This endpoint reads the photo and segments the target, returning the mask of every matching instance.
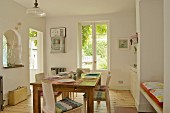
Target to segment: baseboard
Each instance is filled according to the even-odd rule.
[[[138,113],[143,112],[143,113],[147,112],[156,113],[153,107],[149,104],[139,104],[141,105],[137,106],[136,107],[138,111]]]
[[[109,89],[116,90],[130,90],[129,87],[123,86],[112,86],[114,87],[109,87]]]

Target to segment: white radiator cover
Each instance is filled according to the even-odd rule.
[[[51,70],[55,70],[56,72],[57,75],[59,72],[65,72],[66,70],[66,68],[64,67],[52,67]]]

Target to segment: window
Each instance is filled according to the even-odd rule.
[[[37,42],[38,43],[37,39],[38,35],[37,31],[33,30],[34,29],[29,29],[29,57],[30,65],[30,69],[37,69],[37,44],[38,46]]]
[[[80,26],[80,39],[82,39],[78,42],[80,42],[80,48],[81,48],[79,53],[80,58],[79,59],[79,67],[85,68],[89,68],[94,71],[99,70],[108,70],[109,66],[109,54],[108,50],[109,46],[108,39],[108,24],[104,22],[94,22],[92,23],[81,23]]]
[[[5,36],[3,34],[3,65],[7,65],[7,41]]]

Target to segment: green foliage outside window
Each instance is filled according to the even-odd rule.
[[[35,31],[29,30],[29,37],[37,37],[37,32]]]
[[[104,36],[107,36],[107,25],[105,24],[100,24],[96,25],[96,35],[97,40],[102,40],[103,41],[98,41],[97,44],[96,51],[97,49],[97,55],[101,57],[96,59],[101,61],[99,63],[101,64],[98,64],[98,68],[101,69],[107,69],[107,53],[106,51],[108,50],[104,50],[107,48],[107,41],[106,39],[105,41],[101,39],[104,39]],[[92,26],[90,25],[86,25],[88,26],[82,26],[82,54],[83,52],[82,56],[93,56],[92,49],[91,37],[92,35]]]
[[[37,37],[37,32],[32,30],[29,30],[29,38],[33,38]],[[34,40],[34,44],[37,48],[37,40]]]

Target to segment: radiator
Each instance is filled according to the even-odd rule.
[[[9,91],[8,98],[8,104],[11,105],[15,105],[22,101],[27,99],[27,87],[23,86],[25,87],[21,87],[16,89],[12,91]]]
[[[62,67],[52,67],[51,70],[55,70],[56,72],[57,75],[59,72],[65,72],[66,70],[66,68]]]

